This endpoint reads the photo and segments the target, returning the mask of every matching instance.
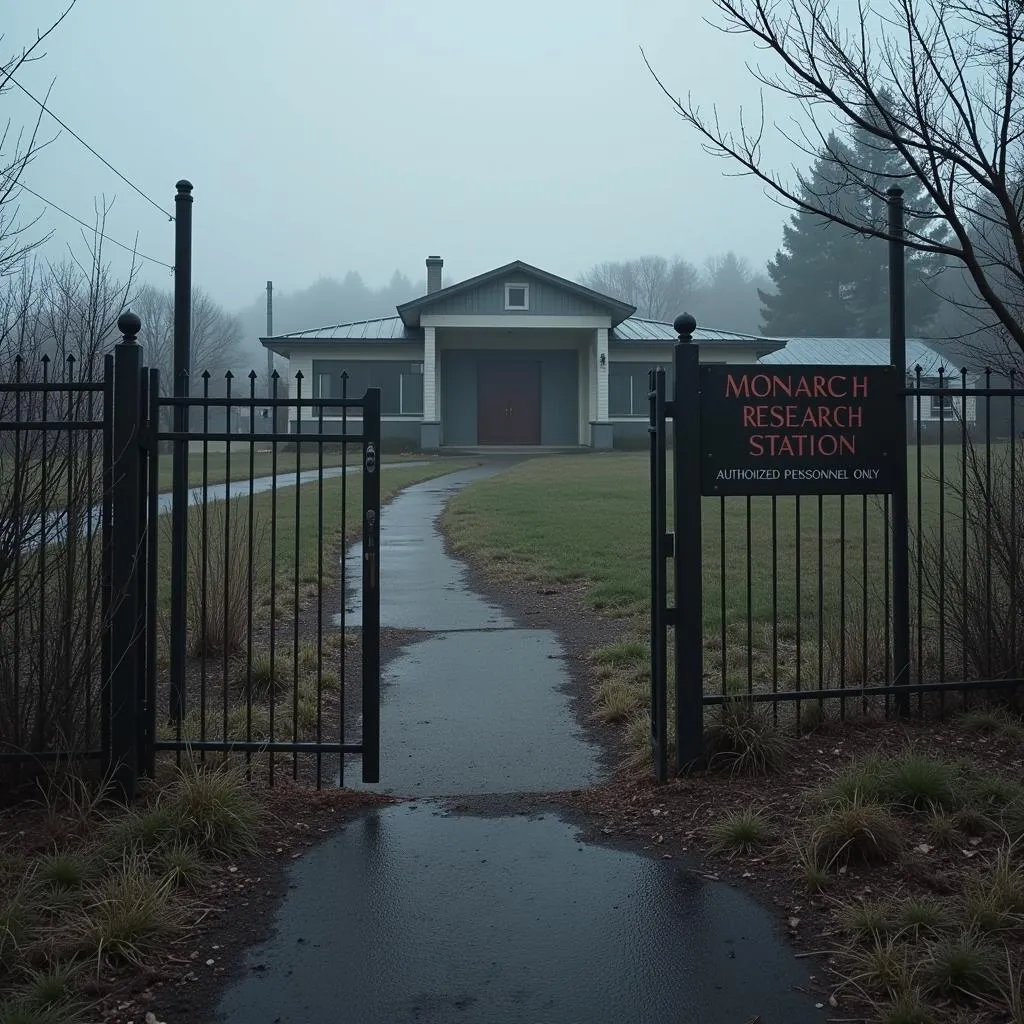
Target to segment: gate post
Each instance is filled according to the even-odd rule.
[[[701,446],[699,350],[692,337],[697,322],[689,313],[677,316],[673,326],[678,335],[673,354],[673,401],[674,588],[675,712],[676,766],[680,773],[699,759],[703,751],[703,663]]]
[[[189,443],[187,435],[190,427],[191,410],[186,401],[190,391],[191,326],[192,184],[184,179],[177,182],[175,201],[175,245],[172,391],[175,399],[172,428],[178,437],[173,444],[172,467],[170,626],[170,652],[169,717],[180,726],[185,712],[186,635],[187,631],[186,577],[188,534],[188,473]]]
[[[379,782],[380,716],[380,612],[379,565],[380,507],[380,388],[368,388],[364,396],[362,412],[363,454],[362,485],[362,615],[361,634],[362,656],[362,782]]]
[[[894,487],[892,499],[891,522],[893,596],[893,682],[897,712],[900,717],[908,717],[910,712],[910,695],[906,688],[910,682],[910,578],[907,407],[906,388],[907,374],[906,341],[903,189],[894,186],[888,190],[890,346],[890,361],[894,364],[900,384],[896,397],[900,404],[898,445],[894,465]]]
[[[142,425],[141,391],[142,380],[141,349],[136,340],[142,323],[137,315],[126,310],[117,320],[124,339],[114,349],[113,412],[113,462],[111,508],[112,521],[110,571],[111,576],[110,663],[110,742],[108,771],[121,797],[128,802],[134,798],[139,772],[139,672],[143,636],[140,593],[143,560],[140,503],[142,491],[141,429]]]
[[[668,604],[666,559],[670,554],[666,517],[666,426],[665,371],[660,367],[649,372],[649,411],[651,534],[651,650],[650,667],[651,677],[650,738],[656,778],[659,784],[667,782],[667,608]]]

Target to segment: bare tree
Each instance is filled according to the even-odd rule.
[[[670,322],[692,299],[701,286],[700,274],[693,265],[678,257],[671,261],[661,256],[649,255],[623,261],[599,263],[581,276],[581,283],[594,290],[634,305],[641,317]]]
[[[191,374],[197,378],[201,373],[238,369],[243,333],[240,318],[229,313],[201,289],[194,288],[192,293],[191,352]],[[161,393],[171,394],[173,381],[174,304],[173,293],[161,291],[149,285],[139,290],[133,301],[133,309],[140,316],[142,327],[139,340],[144,345],[146,364],[159,369]]]
[[[0,420],[17,427],[0,434],[0,749],[31,752],[78,751],[98,741],[103,569],[97,509],[103,499],[103,395],[99,389],[75,390],[61,386],[101,381],[101,357],[116,339],[115,322],[133,285],[134,263],[125,282],[116,280],[103,258],[103,224],[108,207],[102,205],[81,257],[72,252],[66,261],[56,265],[24,260],[20,275],[7,278],[0,289],[0,379],[19,381],[21,388],[0,390]],[[15,776],[0,769],[0,786]],[[49,429],[33,429],[33,424],[44,421]]]
[[[17,128],[9,117],[0,129],[0,278],[18,273],[31,253],[50,236],[35,234],[41,215],[26,220],[22,215],[19,203],[23,190],[21,183],[25,170],[37,154],[47,143],[39,137],[44,110],[41,106],[32,124]],[[47,30],[39,32],[32,43],[0,60],[0,98],[13,88],[14,76],[28,64],[43,58],[41,47],[46,38],[59,27],[78,1],[72,0]]]
[[[935,212],[908,210],[919,226],[907,233],[908,246],[963,266],[976,293],[982,329],[1000,328],[1018,350],[1024,350],[1024,227],[1022,216],[1024,101],[1021,78],[1024,55],[1024,7],[1019,0],[889,0],[878,10],[865,0],[841,4],[828,0],[714,0],[724,31],[746,37],[775,62],[775,71],[747,65],[756,82],[796,104],[804,116],[791,128],[772,127],[808,155],[831,151],[830,136],[850,141],[857,131],[897,154]],[[889,238],[886,223],[863,216],[863,210],[884,210],[883,203],[850,205],[843,198],[868,193],[879,197],[902,180],[886,181],[837,152],[832,155],[845,174],[833,193],[811,197],[801,191],[797,171],[790,177],[766,165],[762,147],[767,130],[763,93],[759,116],[751,125],[741,110],[737,128],[723,127],[717,108],[706,114],[692,98],[675,99],[652,68],[654,77],[681,117],[703,136],[708,151],[731,160],[766,184],[769,195],[790,208],[807,210],[874,238]],[[950,231],[941,241],[934,238],[934,216],[946,221]]]

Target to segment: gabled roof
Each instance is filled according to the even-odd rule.
[[[890,361],[890,342],[888,338],[793,338],[786,341],[784,347],[763,357],[762,362],[776,364],[888,365]],[[907,361],[906,372],[913,375],[919,365],[924,377],[936,377],[940,367],[944,367],[944,373],[951,375],[960,372],[950,361],[921,339],[907,339],[906,346]]]
[[[429,311],[432,306],[449,298],[472,290],[492,280],[518,273],[529,275],[550,285],[570,292],[608,310],[614,327],[635,313],[636,307],[520,261],[516,260],[511,263],[397,306],[397,312],[407,327],[419,327],[421,314]]]

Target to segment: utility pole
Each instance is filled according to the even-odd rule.
[[[269,279],[266,283],[266,337],[273,337],[273,283]],[[267,353],[267,369],[266,396],[269,400],[272,396],[272,377],[274,370],[274,354],[269,347]]]

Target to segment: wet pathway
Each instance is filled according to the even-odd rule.
[[[523,628],[468,587],[465,566],[446,555],[436,521],[446,500],[457,490],[504,467],[500,464],[464,471],[409,488],[382,512],[382,621],[385,626],[422,631],[423,639],[406,647],[387,667],[382,709],[382,787],[419,800],[365,813],[292,866],[288,895],[278,912],[274,937],[249,952],[244,975],[224,994],[216,1020],[252,1024],[470,1022],[693,1024],[808,1024],[825,1021],[823,1011],[802,991],[811,965],[792,956],[773,917],[736,889],[703,879],[688,864],[580,842],[577,830],[554,814],[507,814],[507,794],[563,790],[589,784],[600,777],[598,754],[572,717],[562,647],[550,631]],[[358,621],[358,603],[351,603],[350,619]],[[443,797],[458,797],[461,814]]]
[[[502,469],[501,463],[471,468],[407,488],[384,510],[381,533],[381,622],[383,627],[424,632],[424,640],[408,647],[384,670],[381,715],[382,783],[373,790],[418,797],[564,790],[589,785],[599,780],[598,752],[584,737],[570,708],[563,648],[551,630],[523,628],[468,587],[466,565],[448,555],[436,521],[449,497],[459,490]],[[348,552],[347,579],[359,580],[362,550],[356,545]],[[355,626],[360,620],[359,592],[356,588],[347,601],[347,623]],[[348,785],[359,786],[358,757],[345,767]]]

